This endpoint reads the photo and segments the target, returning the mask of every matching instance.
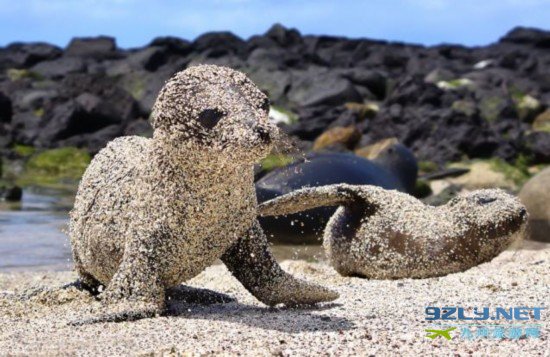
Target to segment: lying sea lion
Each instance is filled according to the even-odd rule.
[[[481,190],[456,197],[443,206],[435,207],[426,205],[410,195],[373,186],[356,186],[344,184],[302,189],[261,204],[258,210],[262,216],[291,214],[321,206],[339,206],[324,230],[324,248],[333,267],[342,275],[380,279],[421,278],[440,276],[465,270],[492,259],[509,246],[522,232],[527,219],[526,209],[518,199],[498,189]]]
[[[404,192],[411,192],[414,188],[418,171],[416,160],[411,151],[401,144],[395,142],[382,148],[375,159],[371,160],[349,153],[312,153],[289,165],[275,170],[267,174],[256,182],[256,190],[258,199],[260,203],[305,187],[316,187],[342,183],[356,185],[374,185],[389,189],[394,189]],[[260,217],[260,224],[270,239],[277,242],[298,243],[317,243],[321,241],[323,229],[335,211],[335,207],[322,207],[286,216],[274,217]]]
[[[95,156],[82,178],[71,215],[69,231],[76,270],[83,284],[93,290],[106,286],[100,297],[107,307],[107,312],[95,321],[130,319],[151,316],[162,312],[165,306],[166,291],[195,276],[220,258],[240,282],[258,299],[268,305],[285,304],[312,304],[336,299],[338,295],[333,291],[295,278],[283,271],[270,252],[267,240],[257,220],[257,204],[253,179],[253,165],[269,153],[277,134],[277,128],[268,121],[269,100],[244,74],[224,67],[201,65],[179,72],[165,84],[155,103],[152,116],[153,138],[125,137],[115,139]]]

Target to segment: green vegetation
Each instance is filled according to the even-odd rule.
[[[430,186],[428,182],[423,180],[417,180],[414,190],[413,195],[417,198],[423,198],[427,197],[432,194],[432,191]]]
[[[38,80],[40,80],[44,78],[39,74],[26,69],[19,69],[11,68],[6,71],[6,73],[10,81],[14,82],[22,79],[27,78]]]
[[[435,162],[429,161],[419,161],[418,164],[419,171],[423,173],[430,173],[434,172],[438,170],[438,166]]]
[[[33,113],[35,116],[40,118],[43,117],[43,116],[45,112],[43,108],[38,108],[33,111]]]
[[[348,102],[344,104],[346,108],[357,113],[359,117],[359,122],[367,118],[371,118],[375,117],[378,112],[379,112],[380,108],[378,104],[374,102],[360,103],[352,102]]]
[[[12,149],[18,156],[23,157],[28,157],[34,154],[36,150],[34,147],[20,144],[15,144]]]
[[[137,75],[131,77],[126,79],[122,84],[123,88],[136,100],[140,100],[144,97],[145,93],[145,79]]]
[[[535,119],[532,125],[533,130],[535,131],[546,132],[550,132],[550,109],[547,109],[546,111],[538,115]]]
[[[288,124],[290,124],[298,122],[298,115],[287,109],[283,107],[279,106],[272,105],[271,107],[272,109],[285,115],[288,117]]]
[[[458,78],[460,79],[455,79],[447,81],[441,81],[437,82],[437,86],[442,89],[445,90],[453,90],[458,89],[463,87],[467,87],[469,88],[473,86],[474,84],[470,79],[464,78]]]
[[[261,164],[262,170],[266,171],[270,171],[276,168],[285,166],[293,162],[294,160],[291,156],[280,154],[271,154],[264,158],[261,162]]]
[[[512,84],[507,86],[510,97],[515,101],[520,101],[525,95],[525,93],[523,92],[518,88],[514,85]]]
[[[457,88],[468,84],[470,82],[464,79],[455,79],[447,82],[450,87],[453,88]]]
[[[499,158],[493,158],[489,160],[492,169],[503,174],[509,180],[510,180],[520,187],[530,178],[529,167],[528,168],[529,158],[523,155],[521,155],[515,160],[514,164],[507,163],[507,162]]]
[[[69,182],[73,183],[79,180],[91,160],[89,153],[84,150],[72,147],[67,147],[63,148],[53,149],[41,152],[30,157],[26,164],[24,174],[18,178],[17,183],[22,186],[28,186],[33,185],[40,186],[57,187],[64,186]]]
[[[508,89],[511,98],[515,104],[515,108],[517,112],[520,119],[524,121],[532,121],[537,114],[542,110],[542,106],[539,100],[523,92],[514,85],[509,85]]]
[[[539,101],[535,98],[528,95],[524,95],[519,101],[515,101],[516,109],[521,120],[526,121],[532,121],[537,114],[541,111],[542,107]]]
[[[461,113],[467,116],[472,116],[476,113],[477,109],[475,103],[471,101],[467,100],[458,100],[452,103],[452,109],[457,112]]]
[[[504,104],[504,100],[499,97],[487,97],[482,99],[480,106],[481,114],[482,118],[489,122],[492,122],[498,119],[499,112],[499,108]]]

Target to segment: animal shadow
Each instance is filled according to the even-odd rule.
[[[209,290],[181,285],[176,288],[167,291],[167,308],[164,315],[169,316],[203,320],[230,322],[268,330],[274,330],[293,334],[303,332],[328,331],[335,331],[348,330],[354,328],[354,324],[345,318],[311,313],[332,309],[341,305],[333,303],[312,306],[294,307],[261,307],[248,305],[240,303],[234,298],[228,295]]]

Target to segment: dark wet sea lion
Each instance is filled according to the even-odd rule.
[[[415,184],[418,170],[415,158],[409,149],[397,143],[384,148],[373,161],[353,154],[343,153],[312,153],[301,159],[285,167],[277,169],[269,173],[256,182],[256,190],[258,199],[260,203],[305,187],[316,187],[342,183],[354,185],[372,185],[404,192],[412,192]],[[313,244],[320,243],[324,227],[334,212],[335,207],[322,207],[286,216],[274,217],[260,217],[259,222],[269,238],[274,241],[289,243],[306,243]]]
[[[463,271],[494,258],[505,249],[517,238],[522,236],[527,220],[526,209],[517,198],[497,189],[481,190],[456,197],[444,206],[435,207],[426,205],[410,195],[373,186],[353,186],[344,184],[302,189],[261,204],[259,210],[262,216],[288,214],[323,206],[339,206],[324,231],[324,246],[332,266],[342,275],[381,279],[412,278],[425,278]]]

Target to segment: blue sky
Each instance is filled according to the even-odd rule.
[[[519,25],[550,29],[550,0],[374,0],[368,1],[352,0],[100,0],[0,0],[0,45],[18,41],[47,41],[64,47],[73,36],[93,36],[102,34],[116,37],[118,45],[125,48],[145,45],[156,36],[170,35],[191,39],[206,31],[229,30],[244,38],[264,32],[275,22],[299,29],[303,34],[326,34],[353,37],[365,37],[425,44],[454,43],[469,45],[484,45],[495,41],[513,27]]]

